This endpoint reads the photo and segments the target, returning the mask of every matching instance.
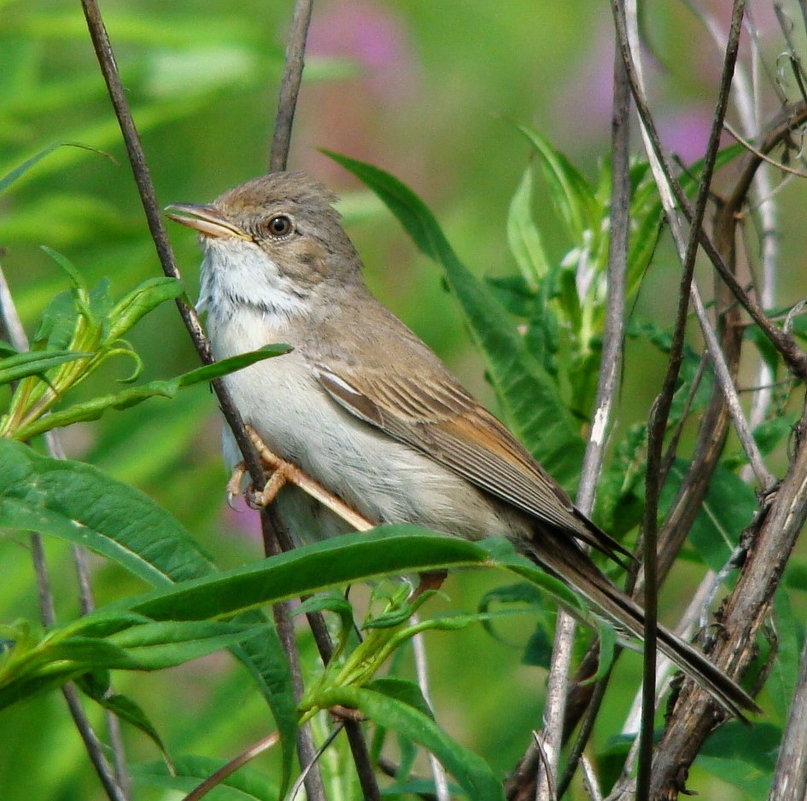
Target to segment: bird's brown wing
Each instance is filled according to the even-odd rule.
[[[383,369],[357,371],[344,364],[317,365],[319,381],[328,394],[339,404],[357,417],[427,455],[465,478],[471,483],[542,521],[569,533],[620,562],[617,553],[630,554],[577,510],[565,492],[503,425],[447,374],[434,372],[415,381]]]

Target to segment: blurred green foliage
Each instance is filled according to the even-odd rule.
[[[529,259],[539,253],[540,270],[556,270],[573,245],[550,182],[523,177],[533,148],[511,120],[528,123],[575,165],[596,201],[604,198],[602,156],[608,149],[611,59],[609,10],[582,0],[542,5],[526,0],[495,4],[482,0],[325,0],[316,9],[290,167],[306,168],[338,189],[349,229],[365,259],[370,286],[453,366],[465,383],[492,403],[495,399],[466,335],[460,310],[442,289],[442,273],[419,253],[377,199],[316,150],[321,146],[382,166],[425,197],[469,271],[495,277],[488,288],[517,316],[533,322],[536,285],[530,286]],[[52,298],[69,284],[40,244],[65,254],[92,287],[108,276],[114,298],[160,273],[78,2],[4,0],[0,7],[0,176],[56,143],[75,143],[105,152],[57,146],[0,196],[3,266],[29,333]],[[161,202],[205,202],[233,184],[264,171],[290,3],[116,1],[102,8]],[[196,387],[169,402],[158,399],[65,432],[68,452],[147,492],[174,515],[222,568],[236,567],[260,556],[252,515],[226,510],[214,402],[206,388]],[[512,767],[541,718],[542,674],[519,662],[529,640],[538,659],[531,616],[496,622],[510,648],[477,626],[429,638],[437,717],[456,738],[487,759],[499,775]],[[173,754],[198,755],[182,775],[200,776],[202,758],[226,759],[263,735],[274,725],[244,671],[228,655],[216,654],[178,668],[150,674],[115,674],[115,688],[137,699]],[[4,799],[98,799],[100,791],[60,696],[52,692],[5,711],[0,739],[0,785]],[[657,355],[676,287],[676,264],[663,242],[632,308],[635,323],[658,325],[629,341],[616,461],[605,479],[605,519],[626,532],[640,508],[642,488],[633,482],[643,443],[642,421],[664,363]],[[720,61],[697,22],[681,7],[668,6],[648,15],[648,34],[668,72],[654,76],[665,130],[687,161],[696,160],[710,114],[707,87]],[[196,357],[171,303],[156,308],[127,335],[143,362],[143,381],[174,376],[196,367]],[[34,583],[22,536],[0,538],[0,620],[37,619]],[[495,593],[502,577],[468,571],[451,577],[433,610],[474,609],[488,590]],[[799,205],[803,190],[792,186],[780,194],[782,263],[803,263]],[[63,543],[47,540],[59,618],[70,620],[78,613],[69,555]],[[153,782],[155,746],[134,730],[126,730],[127,747],[138,769],[137,799],[174,798]],[[589,316],[584,340],[577,343],[579,385],[563,387],[579,417],[588,411],[596,340]],[[626,698],[618,690],[636,684],[638,659],[622,659],[594,748],[621,726]],[[145,584],[111,563],[92,560],[98,604],[143,590]],[[107,363],[75,390],[79,401],[111,392],[130,367]],[[185,230],[171,232],[191,297],[197,286],[195,243]],[[798,643],[788,642],[790,656],[774,696],[773,725],[781,724]],[[697,770],[690,783],[703,795],[749,798]],[[804,291],[804,271],[793,270],[782,280],[782,306]],[[559,349],[536,324],[529,343],[541,357]],[[727,471],[717,488],[718,503],[727,504],[738,494]],[[276,781],[278,758],[270,753],[253,767]],[[665,601],[678,608],[689,600],[685,586],[668,588]],[[552,298],[572,319],[579,312],[570,293]],[[772,421],[767,430],[779,446],[788,431]],[[302,634],[303,657],[314,663],[311,641]],[[739,763],[722,759],[724,774],[730,777]],[[700,42],[698,64],[691,63],[692,41]],[[792,613],[785,598],[777,607],[783,618]],[[720,565],[724,542],[708,558]],[[325,770],[341,771],[335,755]]]

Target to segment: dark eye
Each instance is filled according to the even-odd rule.
[[[265,228],[268,234],[276,238],[283,238],[289,235],[293,230],[293,224],[291,219],[288,215],[282,214],[278,214],[271,217],[266,224]]]

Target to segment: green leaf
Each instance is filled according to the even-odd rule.
[[[528,166],[511,201],[507,223],[508,244],[523,277],[531,289],[537,290],[542,279],[550,273],[550,265],[544,249],[539,230],[532,217],[533,167]]]
[[[40,245],[41,249],[46,253],[64,270],[75,290],[87,293],[87,288],[86,283],[83,276],[70,260],[60,253],[45,245]],[[90,311],[83,309],[82,307],[82,311]]]
[[[647,445],[647,423],[641,423],[630,426],[617,446],[615,456],[602,475],[598,489],[597,510],[597,520],[604,529],[618,538],[637,525],[643,513],[644,503],[644,477],[646,465]]]
[[[789,414],[785,414],[764,422],[755,428],[753,434],[763,456],[770,454],[777,446],[793,433],[797,418],[796,412]]]
[[[193,539],[175,519],[144,494],[88,465],[70,460],[57,460],[42,456],[23,444],[0,439],[0,527],[27,531],[31,530],[60,537],[112,559],[143,580],[156,586],[203,575],[212,570],[212,564]]]
[[[45,415],[18,429],[13,433],[16,439],[26,441],[46,431],[78,422],[84,422],[100,418],[107,409],[122,410],[157,396],[173,398],[180,389],[217,378],[262,360],[287,353],[290,348],[285,345],[266,345],[260,349],[202,366],[175,378],[167,380],[159,380],[126,389],[113,394],[97,397],[85,402],[74,404],[64,409]]]
[[[768,723],[754,723],[753,736],[749,736],[748,726],[732,719],[719,727],[706,741],[696,761],[697,765],[743,791],[748,799],[759,799],[767,797],[775,764],[776,756],[782,733],[780,728]]]
[[[774,706],[783,720],[787,720],[798,680],[800,657],[805,630],[804,623],[798,621],[794,615],[790,595],[785,587],[780,585],[774,596],[774,610],[776,622],[776,641],[777,653],[770,663],[770,674],[766,682],[766,687],[774,702]]]
[[[491,616],[488,615],[492,603],[513,604],[524,604],[539,611],[544,611],[545,605],[541,591],[535,584],[528,582],[519,582],[519,583],[500,586],[485,593],[478,605],[478,610],[483,616],[481,620],[484,629],[499,642],[506,642],[503,638],[496,633],[491,620]],[[537,664],[532,662],[526,662],[526,664]]]
[[[428,716],[412,706],[397,699],[366,688],[344,687],[323,692],[317,700],[324,707],[343,705],[350,708],[358,709],[377,724],[401,733],[432,752],[464,790],[472,801],[504,801],[504,795],[501,781],[483,759],[464,748],[451,738]]]
[[[110,341],[114,341],[120,338],[136,323],[149,312],[164,302],[179,297],[184,291],[182,282],[174,278],[163,276],[147,279],[122,299],[108,314],[109,326],[106,337]]]
[[[387,676],[374,679],[368,682],[364,687],[369,690],[399,701],[419,711],[427,717],[434,719],[434,715],[427,702],[418,684],[412,681],[393,676]]]
[[[114,161],[111,156],[103,151],[90,146],[74,142],[57,142],[49,145],[32,156],[0,178],[0,193],[6,190],[8,186],[24,174],[43,158],[58,148],[62,147],[77,148],[94,152],[105,156]]]
[[[340,622],[340,629],[331,659],[332,661],[340,656],[346,646],[349,637],[354,628],[353,606],[342,595],[324,594],[310,597],[303,601],[294,612],[294,616],[316,612],[329,611],[337,614]]]
[[[21,164],[0,178],[0,193],[4,192],[13,182],[30,169],[39,161],[54,150],[62,145],[62,143],[53,143],[40,151],[26,160]]]
[[[581,613],[585,611],[582,601],[563,583],[545,573],[524,557],[513,553],[511,543],[501,539],[472,542],[433,533],[412,525],[389,525],[313,543],[273,557],[260,563],[183,582],[179,585],[107,606],[107,610],[115,613],[132,612],[157,620],[198,620],[224,617],[262,605],[321,591],[328,588],[387,575],[398,575],[435,569],[477,566],[499,566],[535,583],[571,609]],[[466,624],[466,620],[458,616],[432,621],[432,625],[452,628]],[[83,619],[91,623],[92,615]]]
[[[133,626],[109,636],[106,641],[124,650],[126,654],[137,662],[142,670],[155,670],[175,666],[230,646],[250,637],[267,635],[269,624],[265,621],[258,624],[229,621],[163,621]]]
[[[548,670],[550,666],[551,657],[553,646],[553,642],[546,629],[543,623],[539,622],[530,636],[522,654],[521,663],[525,665],[541,667]]]
[[[179,386],[183,388],[216,379],[257,362],[266,359],[284,355],[293,349],[287,344],[267,344],[256,350],[244,353],[205,365],[178,377]]]
[[[140,785],[147,784],[188,793],[225,764],[222,760],[204,756],[182,756],[174,760],[173,771],[160,761],[131,765],[130,772],[136,784]],[[205,796],[206,801],[275,801],[284,794],[275,781],[247,765],[225,778]]]
[[[111,692],[108,672],[104,671],[86,674],[76,680],[76,684],[80,689],[97,703],[142,732],[153,741],[170,764],[170,758],[162,740],[157,730],[143,710],[133,699],[120,693]]]
[[[78,318],[75,301],[73,294],[69,291],[63,291],[54,296],[43,313],[42,318],[32,340],[32,348],[35,349],[38,344],[46,343],[49,350],[62,350],[67,349],[71,342]]]
[[[485,285],[471,274],[460,261],[449,244],[432,213],[416,195],[393,176],[371,165],[328,151],[324,152],[367,184],[397,217],[419,248],[443,267],[448,284],[459,302],[475,341],[485,356],[489,375],[513,431],[525,446],[557,480],[571,488],[577,480],[584,447],[577,424],[561,399],[557,385],[550,375],[525,349],[523,340],[508,319],[505,311]]]
[[[30,447],[8,440],[0,440],[0,527],[50,534],[84,546],[111,559],[151,585],[160,586],[212,573],[215,567],[196,542],[173,517],[144,494],[90,466],[79,462],[52,459],[36,454]],[[288,782],[294,756],[297,721],[296,703],[286,658],[276,631],[272,627],[264,634],[249,639],[230,649],[245,665],[269,704],[281,734],[283,753],[283,782]],[[256,611],[238,618],[239,622],[265,623],[265,618]],[[89,632],[92,622],[85,619],[81,622]]]
[[[89,358],[93,354],[66,350],[45,350],[20,353],[0,360],[0,385],[11,383],[29,375],[40,375],[45,371],[69,361],[84,358]]]
[[[576,246],[582,246],[585,232],[588,231],[595,236],[599,235],[603,212],[598,203],[590,184],[562,153],[554,149],[544,137],[528,126],[518,125],[517,127],[527,138],[535,148],[546,179],[552,201],[566,225],[570,236]]]

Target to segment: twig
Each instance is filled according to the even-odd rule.
[[[807,641],[801,653],[801,665],[794,696],[789,709],[788,720],[780,748],[773,781],[767,801],[801,801],[807,797]]]
[[[725,359],[712,360],[717,379],[725,397],[735,430],[759,484],[763,491],[770,490],[777,481],[765,465],[760,451],[741,406],[736,388]],[[695,313],[701,323],[701,329],[704,336],[709,354],[722,353],[714,330],[709,323],[706,310],[696,285],[692,283],[691,294]]]
[[[750,545],[744,568],[722,611],[720,635],[709,650],[710,659],[718,667],[734,677],[743,673],[756,653],[755,638],[764,625],[774,593],[799,534],[807,519],[807,406],[796,430],[797,451],[788,471],[768,509],[759,515],[746,535]],[[683,767],[691,764],[720,716],[710,699],[690,682],[686,680],[679,694],[678,701],[657,748],[652,789],[653,797],[666,798],[679,790]]]
[[[313,760],[306,764],[297,780],[296,780],[289,793],[288,797],[289,801],[295,801],[307,777],[326,750],[331,744],[342,729],[345,721],[340,721],[330,733],[322,744],[317,750],[313,757]]]
[[[624,334],[625,290],[630,221],[629,139],[630,135],[629,115],[630,95],[622,59],[617,54],[614,65],[614,94],[612,130],[611,234],[609,244],[608,291],[606,315],[593,423],[584,458],[576,504],[584,514],[591,514],[595,499],[597,480],[601,470],[607,435],[612,415],[621,369]],[[551,784],[544,775],[546,771],[539,772],[536,799],[548,799],[551,785],[558,786],[557,775],[558,759],[563,741],[566,699],[575,625],[572,617],[561,611],[558,616],[544,715],[544,734],[541,741],[552,778]],[[567,786],[576,767],[576,759],[568,767],[562,782]],[[585,744],[578,742],[577,758]]]
[[[254,744],[209,776],[190,793],[185,796],[181,801],[197,801],[217,786],[224,780],[256,756],[277,744],[279,737],[278,731],[273,733]]]
[[[177,279],[181,278],[165,229],[160,205],[157,200],[146,159],[121,81],[108,35],[96,0],[81,0],[93,45],[122,134],[146,219],[164,274]],[[231,429],[249,470],[254,486],[262,487],[265,482],[264,471],[244,429],[240,416],[222,382],[217,380],[212,382],[222,413]],[[194,308],[179,298],[176,303],[185,325],[202,362],[207,364],[213,361],[210,345]]]
[[[434,709],[430,691],[426,650],[422,631],[413,637],[412,642],[416,676],[421,693],[429,708]],[[429,762],[435,785],[437,801],[451,801],[450,791],[446,772],[439,760],[429,751]],[[419,621],[418,615],[414,614],[411,618],[412,625],[416,625]]]
[[[568,682],[568,675],[571,665],[575,626],[574,617],[559,609],[557,619],[549,675],[547,681],[546,699],[544,708],[542,732],[535,734],[541,757],[540,768],[537,776],[535,797],[537,801],[554,801],[557,797],[555,793],[562,741],[565,705]]]
[[[602,801],[603,797],[601,789],[596,774],[590,761],[584,754],[581,758],[581,763],[583,770],[583,775],[584,785],[589,795],[591,801]]]
[[[694,213],[679,182],[674,177],[669,156],[660,139],[642,90],[640,74],[641,62],[634,62],[633,56],[638,40],[638,30],[635,25],[629,30],[622,10],[622,0],[612,0],[618,45],[625,61],[633,95],[642,125],[642,133],[651,166],[672,231],[674,238],[680,249],[683,242],[680,213],[691,223],[694,218]],[[792,339],[770,322],[754,299],[741,287],[702,228],[698,225],[698,235],[704,251],[730,289],[779,352],[793,373],[807,381],[807,356]],[[788,132],[807,119],[807,104],[803,103],[786,110],[778,124],[771,130],[759,148],[762,152],[766,152],[779,143]],[[732,208],[738,208],[743,201],[760,162],[753,154],[735,187],[734,195],[725,202]]]
[[[308,30],[312,12],[313,0],[296,0],[285,56],[285,67],[280,89],[269,160],[269,172],[285,170],[287,163],[290,146],[292,128],[304,67],[304,56]]]
[[[533,737],[537,750],[539,760],[543,770],[539,774],[536,797],[538,792],[542,792],[542,776],[543,781],[546,785],[546,797],[552,801],[557,801],[558,797],[555,790],[554,775],[550,762],[551,757],[546,752],[544,739],[541,732],[533,731]]]
[[[80,702],[78,692],[72,683],[67,683],[61,688],[71,715],[106,794],[110,801],[126,801],[129,797],[129,779],[117,726],[117,718],[109,712],[106,716],[112,738],[113,756],[115,760],[116,770],[111,767],[104,753],[104,745],[95,732]],[[56,622],[55,610],[47,565],[40,533],[32,532],[30,538],[39,599],[40,615],[45,626],[53,626]],[[0,328],[4,331],[9,342],[16,350],[21,352],[29,350],[29,343],[3,271],[0,266]],[[86,566],[81,549],[73,547],[72,552],[79,574],[80,599],[83,610],[92,605],[92,597],[86,573]],[[51,431],[45,437],[50,454],[55,458],[64,458],[63,450],[56,434]]]
[[[807,178],[807,173],[795,169],[783,163],[771,158],[761,151],[756,148],[746,139],[741,135],[725,120],[723,124],[726,131],[741,145],[760,160],[784,172],[800,178]]]
[[[143,150],[121,81],[110,43],[97,2],[93,0],[81,0],[93,44],[123,136],[128,155],[148,224],[164,274],[179,279],[180,275],[167,237]],[[266,481],[264,470],[245,430],[241,417],[223,383],[217,380],[212,382],[223,415],[231,430],[249,471],[254,487],[263,487]],[[210,363],[213,359],[209,342],[202,328],[195,310],[181,299],[176,299],[177,306],[196,349],[203,363]],[[279,605],[275,611],[275,619],[293,674],[298,657],[291,620],[286,607]],[[298,734],[298,748],[305,765],[314,751],[309,727],[302,727]],[[262,513],[262,527],[265,533],[264,542],[274,537],[270,513]],[[319,801],[325,797],[320,783],[318,787],[311,781],[308,788],[310,801]]]
[[[695,625],[698,624],[704,610],[708,609],[716,589],[720,584],[720,579],[710,570],[701,581],[685,611],[675,628],[675,633],[683,639],[688,640]],[[622,726],[622,734],[634,734],[638,731],[642,705],[641,693],[637,693]],[[671,672],[677,669],[668,657],[661,655],[659,660],[656,679],[656,701],[660,698],[664,691],[665,685]]]
[[[660,489],[659,479],[664,433],[682,360],[689,299],[693,284],[694,265],[724,118],[737,55],[745,1],[735,0],[714,116],[689,235],[685,243],[676,209],[671,202],[673,192],[668,170],[664,169],[663,151],[648,111],[640,78],[635,72],[632,42],[636,40],[638,27],[636,13],[631,14],[629,27],[624,3],[619,0],[612,0],[619,46],[640,116],[645,144],[653,171],[683,264],[677,315],[666,375],[650,416],[646,486],[646,501],[642,525],[644,546],[645,600],[645,624],[642,725],[640,735],[640,758],[637,785],[637,798],[642,800],[650,797],[653,737],[656,653],[655,649],[657,616],[657,514]],[[718,349],[709,351],[716,365],[721,358]]]

